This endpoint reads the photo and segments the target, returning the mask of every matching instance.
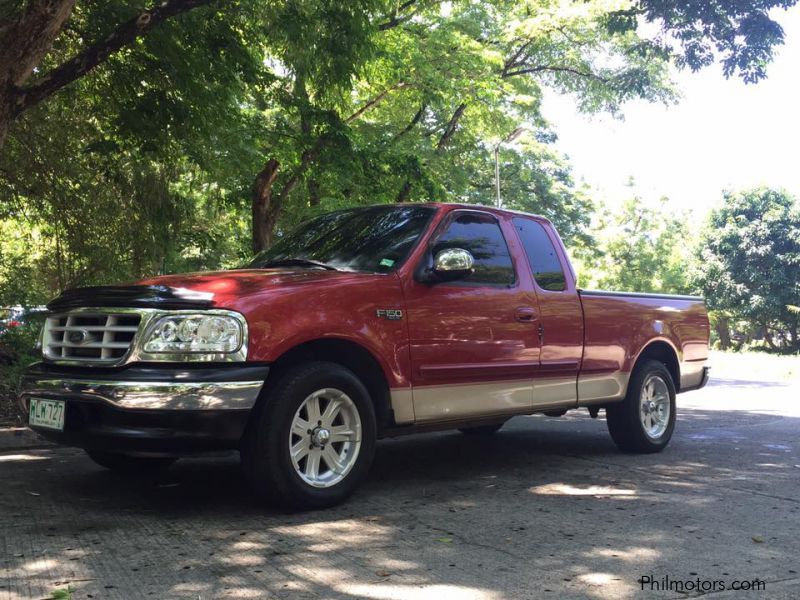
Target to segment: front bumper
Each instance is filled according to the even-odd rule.
[[[238,448],[251,411],[257,400],[269,371],[267,365],[204,365],[194,366],[140,365],[117,369],[83,369],[59,367],[38,363],[27,370],[19,396],[19,408],[27,423],[30,397],[62,400],[66,402],[64,430],[60,431],[39,427],[31,427],[38,433],[55,442],[87,449],[131,453],[164,454],[180,454]]]

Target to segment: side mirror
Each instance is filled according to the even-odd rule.
[[[445,281],[451,281],[461,279],[470,275],[473,271],[474,259],[471,253],[465,249],[457,248],[452,248],[440,251],[435,257],[432,271],[438,280]]]

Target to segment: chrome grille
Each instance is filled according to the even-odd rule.
[[[129,351],[139,327],[141,315],[134,313],[95,313],[82,311],[48,317],[45,323],[42,343],[44,357],[51,360],[65,360],[90,363],[114,363],[120,361]]]

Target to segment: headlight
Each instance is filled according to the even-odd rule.
[[[244,340],[244,333],[241,321],[231,315],[209,314],[198,313],[159,317],[150,331],[143,348],[145,353],[234,353],[242,347]]]

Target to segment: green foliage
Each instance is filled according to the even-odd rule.
[[[256,136],[259,130],[240,106],[252,88],[271,79],[257,45],[251,44],[261,36],[254,7],[236,2],[225,10],[199,9],[165,25],[47,103],[25,114],[17,123],[0,157],[0,213],[9,227],[24,228],[27,249],[12,248],[6,236],[0,242],[3,264],[0,273],[0,297],[5,302],[42,303],[65,287],[135,279],[147,274],[237,263],[248,244],[231,244],[247,230],[239,227],[251,175],[257,168]],[[73,53],[82,36],[91,39],[136,8],[80,3],[71,22],[71,28],[47,59],[56,63]]]
[[[675,54],[678,64],[696,70],[709,65],[718,59],[722,63],[725,76],[740,75],[745,82],[752,83],[766,77],[766,66],[772,60],[774,47],[783,44],[783,30],[770,14],[776,8],[788,8],[796,4],[798,0],[753,0],[746,2],[735,0],[639,0],[635,7],[614,12],[609,20],[609,27],[613,29],[628,29],[636,26],[635,15],[642,15],[647,20],[659,24],[666,35],[657,44],[662,50]]]
[[[800,317],[795,309],[800,298],[800,205],[786,192],[764,188],[758,188],[741,192],[725,194],[723,205],[712,212],[699,246],[697,281],[702,288],[710,308],[725,312],[730,318],[744,320],[761,329],[761,336],[769,347],[795,351],[799,349],[798,328]]]
[[[14,327],[5,330],[0,333],[0,422],[6,418],[11,418],[14,413],[14,404],[18,387],[25,368],[40,358],[35,348],[41,326],[41,321],[34,320],[22,326]]]
[[[420,3],[412,17],[391,28],[378,28],[372,35],[373,52],[363,61],[348,101],[336,105],[316,93],[313,84],[291,85],[297,79],[289,72],[282,90],[292,89],[293,96],[277,95],[265,115],[278,126],[268,132],[270,156],[282,165],[276,190],[299,174],[303,182],[283,197],[281,226],[288,227],[320,210],[320,204],[335,207],[401,200],[432,200],[494,204],[494,146],[522,123],[529,129],[525,137],[501,149],[504,205],[543,214],[555,222],[569,243],[591,244],[587,228],[594,206],[573,182],[566,161],[551,145],[556,139],[539,111],[543,87],[547,86],[572,95],[582,110],[618,112],[624,102],[635,97],[668,102],[674,98],[665,57],[635,50],[644,41],[633,31],[610,32],[604,19],[609,7],[601,1],[566,6],[558,2],[535,0],[526,2],[457,2],[444,8],[440,3]],[[313,151],[315,160],[306,166],[301,159]],[[276,111],[275,102],[285,102],[288,110]]]
[[[598,227],[600,232],[596,254],[582,261],[585,268],[580,270],[581,283],[590,287],[594,286],[622,291],[676,293],[687,293],[692,290],[687,275],[687,267],[691,261],[690,247],[686,242],[689,235],[686,214],[674,214],[670,212],[667,199],[662,199],[657,207],[646,206],[639,198],[635,196],[623,204],[615,213],[602,215]]]
[[[61,588],[54,590],[51,594],[51,600],[71,600],[73,596],[73,592],[75,591],[70,585],[65,588]]]
[[[747,4],[716,0],[710,13],[694,0],[642,0],[632,5],[611,0],[564,2],[557,0],[490,0],[443,2],[432,0],[281,0],[269,3],[234,0],[203,6],[165,21],[53,96],[16,119],[0,156],[0,302],[42,303],[65,287],[130,280],[158,273],[224,267],[240,263],[250,251],[250,221],[253,181],[270,159],[280,166],[268,192],[271,223],[279,233],[320,212],[356,205],[429,200],[494,204],[494,147],[499,146],[504,206],[550,217],[580,258],[591,256],[595,242],[588,229],[595,207],[585,191],[573,181],[567,159],[554,148],[555,137],[540,108],[544,87],[569,95],[582,111],[618,114],[629,99],[671,103],[676,97],[668,73],[673,58],[695,69],[708,63],[710,47],[720,51],[727,71],[756,81],[783,35],[766,13],[772,6],[790,6],[795,0],[768,0]],[[68,24],[38,66],[34,81],[101,39],[143,8],[139,0],[78,1]],[[627,288],[682,290],[686,286],[673,263],[655,278],[646,276],[654,261],[682,233],[649,217],[637,227],[630,245],[609,243],[606,256],[630,259],[637,275],[613,270],[618,263],[609,259],[610,281]],[[659,23],[670,34],[649,40],[637,27],[639,17]],[[500,143],[521,124],[527,132],[513,144]],[[14,2],[6,16],[11,20],[23,4]],[[650,225],[660,232],[652,240],[645,233]]]

